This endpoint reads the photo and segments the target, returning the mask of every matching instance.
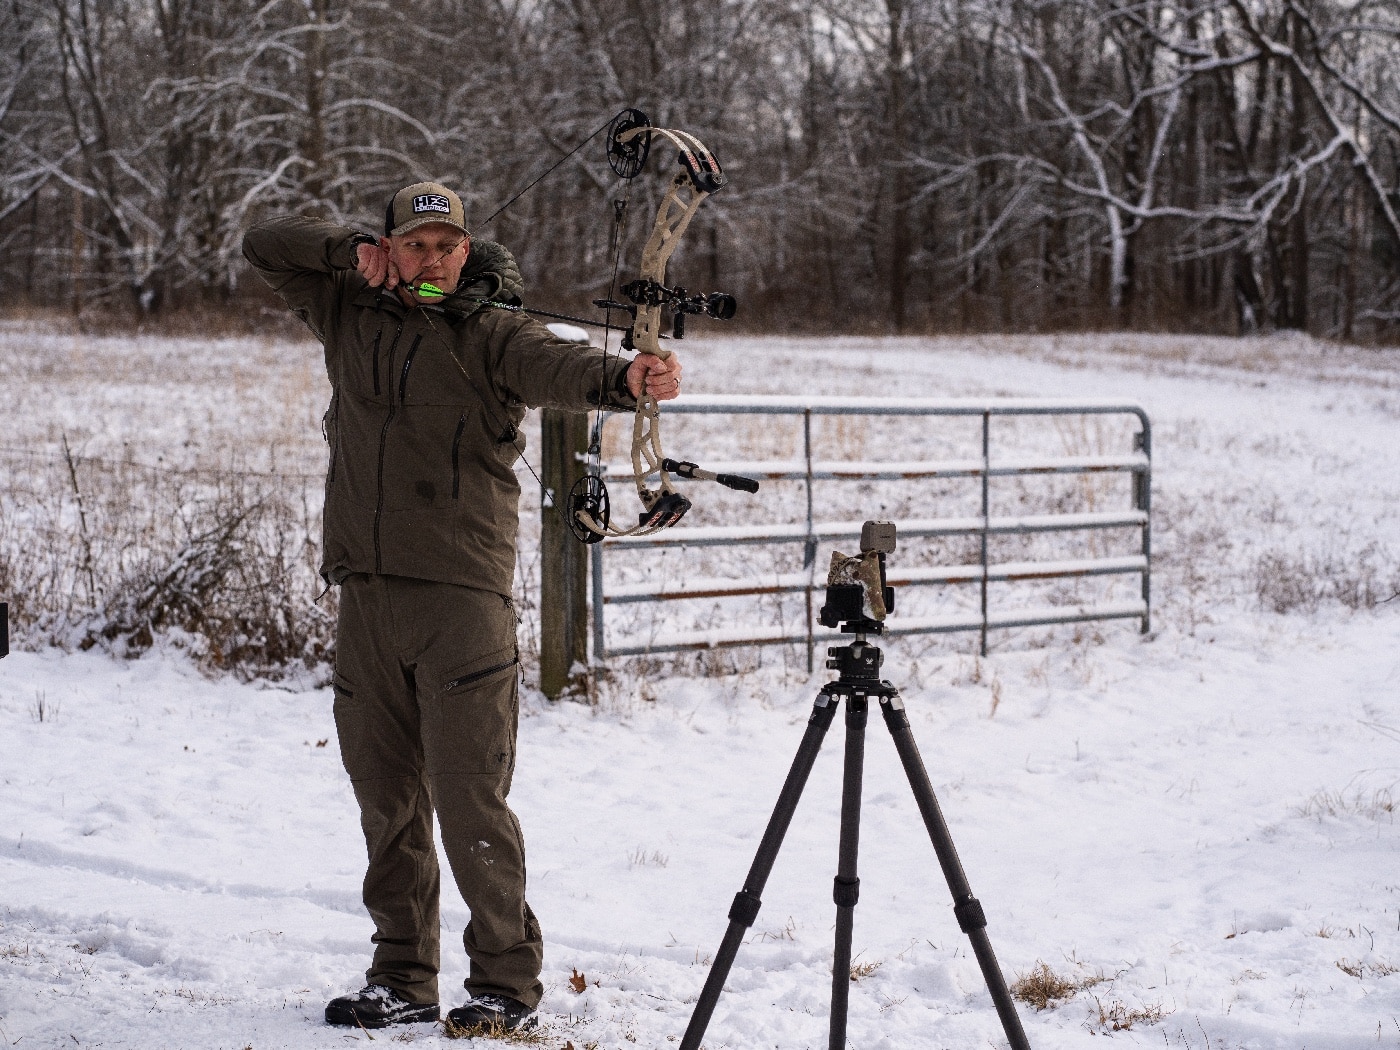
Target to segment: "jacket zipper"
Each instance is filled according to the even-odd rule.
[[[414,337],[403,366],[400,379],[398,395],[399,402],[404,403],[406,392],[406,386],[411,366],[422,339],[421,334]]]
[[[379,367],[380,346],[383,329],[381,328],[376,333],[373,345],[372,364],[373,386],[373,393],[377,396],[381,393]]]
[[[465,412],[460,417],[453,438],[451,450],[452,462],[452,498],[455,500],[459,498],[460,472],[460,463],[459,458],[461,441],[465,427]]]
[[[396,405],[391,401],[381,431],[379,443],[376,488],[376,505],[373,526],[373,543],[376,575],[382,571],[381,525],[384,502],[384,466],[389,428],[396,413]],[[403,329],[402,319],[398,324],[389,348],[388,371],[392,374],[395,351]],[[378,374],[376,369],[376,384]]]
[[[489,676],[516,665],[519,661],[518,653],[511,660],[493,667],[476,671],[453,680],[443,686],[442,692],[445,693],[462,686]]]

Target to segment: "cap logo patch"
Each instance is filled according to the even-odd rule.
[[[412,207],[415,215],[427,212],[433,212],[451,215],[451,208],[447,197],[436,194],[417,195],[413,200]]]

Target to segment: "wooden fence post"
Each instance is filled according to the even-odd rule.
[[[588,414],[544,409],[541,421],[542,451],[542,476],[545,489],[541,516],[540,689],[551,699],[557,699],[574,681],[571,672],[575,664],[586,665],[588,624],[587,583],[588,548],[572,535],[560,512],[574,483],[585,473],[583,460],[588,440]]]

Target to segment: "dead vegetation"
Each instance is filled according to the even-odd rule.
[[[1082,991],[1104,985],[1112,986],[1115,979],[1100,972],[1082,976],[1070,976],[1059,974],[1043,961],[1039,961],[1028,974],[1019,974],[1010,987],[1013,997],[1033,1007],[1038,1011],[1056,1008],[1075,998]],[[1092,1031],[1106,1032],[1130,1030],[1136,1025],[1158,1024],[1169,1012],[1159,1002],[1131,1006],[1120,999],[1090,995],[1093,1004],[1085,1025]]]
[[[1038,1011],[1052,1008],[1073,997],[1081,990],[1103,983],[1107,979],[1102,973],[1086,977],[1074,978],[1058,975],[1046,962],[1038,961],[1036,966],[1028,974],[1018,974],[1010,989],[1013,997],[1028,1004]]]
[[[1358,816],[1374,820],[1393,820],[1398,806],[1391,787],[1370,790],[1358,789],[1349,794],[1342,791],[1320,790],[1310,797],[1298,809],[1299,815],[1320,820],[1324,817],[1337,818]]]
[[[1367,962],[1345,959],[1336,962],[1338,968],[1348,975],[1358,979],[1363,979],[1367,977],[1378,978],[1400,973],[1400,968],[1381,960],[1375,960]]]
[[[1373,608],[1393,598],[1400,590],[1400,559],[1385,546],[1373,541],[1359,548],[1325,551],[1298,551],[1268,550],[1257,556],[1253,570],[1254,591],[1261,607],[1272,613],[1314,612],[1326,605],[1333,604],[1356,610]]]
[[[1161,1022],[1170,1011],[1166,1011],[1161,1004],[1149,1004],[1138,1007],[1131,1007],[1118,1000],[1110,1000],[1106,1005],[1094,996],[1096,1015],[1091,1015],[1089,1026],[1105,1032],[1130,1030],[1137,1024],[1149,1025]]]
[[[11,455],[0,486],[0,587],[11,603],[12,628],[18,645],[105,649],[127,657],[139,656],[160,642],[187,651],[204,668],[246,676],[281,677],[295,669],[313,668],[328,659],[333,639],[334,605],[315,602],[319,517],[301,479],[214,470],[156,471],[126,460],[75,457],[66,450],[61,456]]]

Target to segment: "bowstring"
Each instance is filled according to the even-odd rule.
[[[484,227],[551,174],[611,125],[614,118],[610,117],[607,121],[551,166],[503,204],[498,207],[484,220],[478,224],[478,228]]]

